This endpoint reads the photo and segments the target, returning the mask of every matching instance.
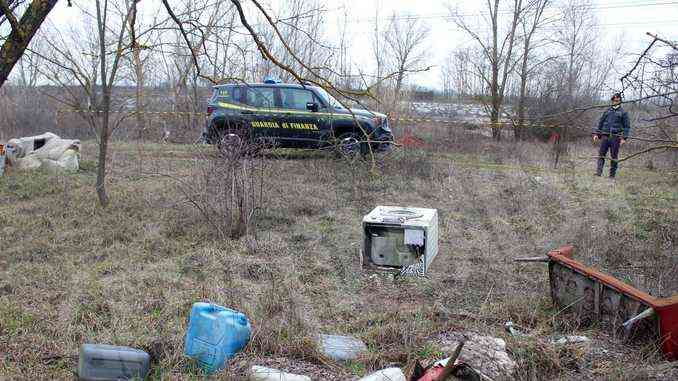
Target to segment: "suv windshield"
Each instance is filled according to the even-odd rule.
[[[319,87],[317,87],[318,92],[325,102],[330,105],[330,107],[334,108],[338,108],[340,109],[344,108],[339,101],[334,98],[333,96],[326,92],[323,88]]]

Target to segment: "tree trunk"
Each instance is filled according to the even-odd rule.
[[[103,109],[101,115],[101,130],[99,144],[99,149],[96,184],[96,190],[100,205],[105,208],[109,203],[109,199],[105,187],[107,151],[109,136],[109,118],[110,98],[110,94],[108,91],[104,90],[102,102]]]
[[[106,12],[108,3],[106,2],[102,13],[100,0],[97,0],[96,4],[97,8],[97,23],[99,38],[99,57],[102,98],[101,105],[96,109],[100,111],[101,119],[101,128],[99,138],[99,150],[97,170],[97,177],[95,186],[100,205],[105,208],[109,205],[109,200],[105,186],[107,151],[108,142],[110,133],[109,130],[109,118],[111,98],[111,89],[107,80],[105,33]]]
[[[33,37],[48,14],[56,4],[58,0],[34,0],[23,14],[19,22],[19,30],[12,30],[0,49],[0,88],[4,84],[14,66],[21,57]]]
[[[498,70],[497,66],[493,64],[492,73],[491,100],[490,120],[492,131],[492,137],[497,140],[501,140],[501,132],[499,122],[500,115],[501,109],[501,101],[500,97],[498,93]]]
[[[501,105],[501,101],[499,98],[499,66],[498,43],[498,22],[499,0],[495,0],[494,10],[491,9],[492,25],[492,49],[491,68],[492,72],[491,83],[491,91],[492,105],[490,121],[492,130],[492,137],[497,140],[501,140],[501,132],[499,128],[499,118]]]
[[[136,95],[135,99],[136,103],[136,122],[140,141],[143,141],[145,128],[143,96],[144,79],[143,64],[140,58],[140,50],[137,46],[133,51],[133,56],[136,81]]]
[[[526,49],[524,49],[522,65],[521,64],[520,83],[520,91],[518,103],[518,122],[516,126],[514,126],[514,140],[520,140],[524,138],[524,134],[525,110],[525,102],[527,79],[527,68],[529,48],[529,39],[527,39],[525,43],[526,45]]]

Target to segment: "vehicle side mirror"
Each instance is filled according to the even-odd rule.
[[[317,112],[319,109],[319,107],[317,103],[313,102],[308,102],[306,105],[306,109],[313,112]]]

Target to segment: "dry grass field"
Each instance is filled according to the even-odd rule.
[[[253,324],[251,344],[213,379],[243,379],[252,364],[272,366],[324,380],[350,380],[389,365],[405,367],[416,359],[442,359],[441,339],[451,332],[473,331],[506,339],[509,353],[518,364],[518,371],[506,379],[676,379],[677,365],[663,361],[656,345],[624,345],[595,327],[578,327],[551,305],[545,264],[516,264],[512,258],[540,255],[566,244],[574,244],[578,259],[604,269],[658,296],[678,291],[678,175],[637,160],[622,164],[617,181],[593,177],[592,146],[573,146],[568,157],[553,170],[551,146],[543,143],[494,142],[478,133],[427,138],[429,149],[399,149],[381,159],[375,172],[364,163],[337,159],[328,153],[308,151],[269,152],[255,158],[261,196],[249,235],[234,239],[220,238],[186,197],[178,180],[191,181],[213,154],[207,146],[113,143],[108,188],[112,201],[109,209],[98,208],[94,191],[96,146],[85,141],[80,172],[61,176],[40,171],[28,174],[10,173],[0,179],[0,379],[48,380],[73,378],[80,343],[91,342],[133,346],[147,350],[152,356],[152,379],[202,379],[197,367],[182,356],[184,332],[192,302],[206,300],[245,312]],[[360,270],[360,218],[378,204],[438,208],[440,217],[440,251],[427,278],[399,278]],[[353,335],[365,341],[370,351],[357,361],[337,365],[323,357],[313,345],[313,336],[320,333]],[[553,346],[549,336],[562,333],[588,335],[593,341],[581,345]],[[532,336],[513,339],[502,328],[509,319]]]

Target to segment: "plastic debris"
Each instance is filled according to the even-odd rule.
[[[563,345],[568,344],[583,343],[588,342],[591,340],[589,338],[585,336],[570,335],[568,336],[563,336],[551,339],[551,343],[554,344]]]
[[[367,376],[362,378],[357,381],[407,381],[406,377],[402,370],[398,368],[386,368],[373,373]]]
[[[511,321],[507,321],[504,325],[506,331],[512,335],[513,337],[517,337],[526,336],[525,334],[516,328],[515,324]]]
[[[78,378],[82,381],[108,381],[141,379],[145,379],[148,374],[150,367],[150,356],[144,351],[128,347],[107,345],[105,344],[83,344],[80,349],[78,368]]]
[[[366,345],[360,340],[349,336],[329,335],[320,334],[318,338],[318,346],[323,353],[330,358],[336,361],[347,361],[356,359],[359,355],[367,350]]]
[[[259,366],[256,365],[251,367],[249,380],[252,381],[311,381],[311,378],[307,376],[293,374],[284,372],[276,369]]]

